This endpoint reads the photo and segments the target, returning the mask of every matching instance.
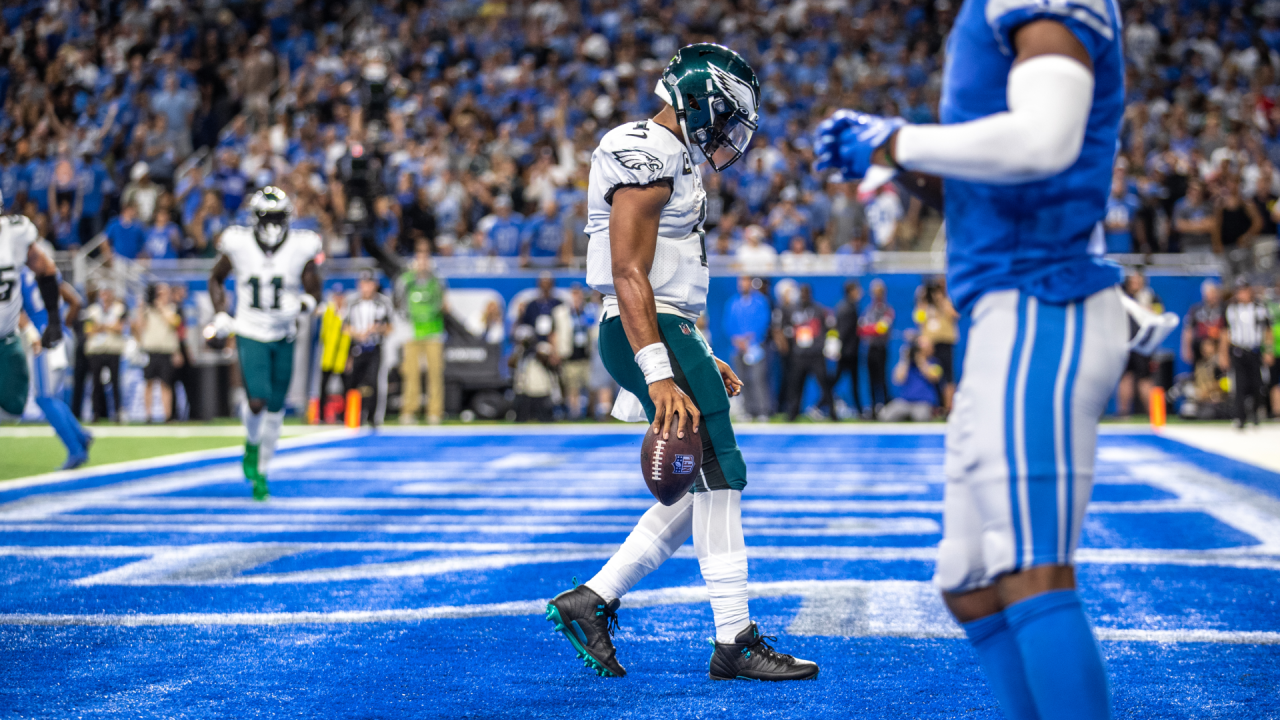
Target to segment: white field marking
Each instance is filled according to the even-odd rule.
[[[1210,426],[1196,425],[1165,426],[1159,434],[1187,445],[1276,472],[1280,472],[1280,432],[1280,426],[1272,425],[1249,427],[1241,431],[1223,424]]]
[[[510,567],[608,559],[616,550],[617,545],[562,543],[359,543],[266,542],[262,543],[217,543],[171,546],[83,546],[49,547],[16,546],[0,547],[0,556],[25,557],[55,557],[144,558],[113,569],[70,581],[76,585],[273,585],[414,577],[463,572],[479,572]],[[1244,549],[1225,549],[1205,551],[1092,549],[1078,552],[1077,563],[1144,566],[1225,567],[1280,571],[1280,556],[1261,554]],[[937,547],[789,546],[753,545],[748,550],[750,559],[788,561],[817,560],[934,562]],[[376,551],[433,552],[437,555],[403,561],[378,562],[277,573],[242,574],[262,564],[301,554],[368,552]],[[690,545],[684,545],[674,556],[681,559],[697,559]]]
[[[249,498],[207,497],[128,497],[98,501],[83,507],[107,510],[240,510],[281,513],[312,511],[340,511],[346,522],[363,519],[363,513],[381,510],[467,511],[476,510],[507,514],[515,511],[578,512],[582,513],[623,510],[646,510],[655,504],[651,498],[634,497],[590,498],[575,497],[553,498],[353,498],[337,497],[289,498],[273,497],[265,506]],[[745,524],[755,517],[768,517],[788,513],[834,514],[863,513],[916,513],[940,515],[944,509],[942,501],[890,500],[833,500],[825,498],[798,498],[791,493],[775,498],[764,496],[742,500]],[[1089,505],[1089,513],[1096,514],[1203,512],[1206,505],[1178,500],[1147,500],[1124,502],[1094,502]],[[42,516],[36,519],[72,522],[88,516],[67,514]],[[578,520],[597,520],[595,515],[581,515]],[[7,519],[4,506],[0,506],[0,521]],[[412,515],[401,515],[398,519],[414,519]],[[460,523],[465,516],[452,516]],[[205,520],[216,517],[210,513]]]
[[[794,636],[960,638],[963,634],[947,615],[936,592],[928,582],[891,580],[877,581],[819,581],[812,580],[749,584],[748,593],[751,598],[802,597],[801,607],[786,631]],[[125,614],[78,615],[0,614],[0,625],[61,626],[263,625],[379,623],[401,623],[443,619],[468,619],[503,616],[536,616],[545,613],[545,599],[486,604],[400,609],[322,612]],[[1203,630],[1191,628],[1170,630],[1099,628],[1096,632],[1102,640],[1130,642],[1280,644],[1280,632]],[[631,592],[623,601],[627,609],[708,602],[706,587],[690,586]]]
[[[239,447],[226,448],[179,453],[138,460],[107,464],[84,469],[60,471],[0,482],[0,492],[116,474],[144,470],[169,468],[177,465],[204,460],[228,460],[241,455],[244,450]],[[278,453],[314,445],[328,443],[356,436],[354,431],[343,429],[327,431],[298,437],[281,439]],[[96,436],[98,428],[92,428]],[[277,459],[284,458],[278,454]]]
[[[616,497],[619,480],[632,480],[637,484],[642,480],[637,466],[629,478],[615,473],[585,473],[565,482],[563,473],[527,473],[519,480],[503,480],[495,482],[483,482],[483,478],[467,478],[468,482],[448,482],[444,483],[416,482],[406,483],[395,488],[394,493],[402,495],[454,495],[459,494],[510,497],[514,495],[529,496],[561,496],[566,495]],[[839,478],[828,478],[837,482],[806,483],[802,477],[789,477],[785,475],[763,474],[769,482],[788,482],[793,494],[821,489],[829,496],[900,495],[924,495],[931,490],[926,484],[894,482],[878,483],[854,482],[838,482]],[[377,480],[391,480],[380,474]],[[329,479],[333,479],[333,473],[327,473]],[[289,480],[298,479],[290,475]]]
[[[378,430],[379,434],[417,436],[508,436],[571,435],[634,435],[639,439],[649,427],[646,423],[611,423],[599,425],[569,424],[560,423],[541,425],[451,425],[430,427],[422,426],[384,426]],[[941,435],[945,433],[945,423],[894,424],[880,423],[782,424],[734,422],[735,435],[784,435],[793,436],[816,435],[820,436],[841,435]]]
[[[170,514],[133,514],[94,515],[78,514],[53,517],[50,522],[71,524],[81,522],[91,524],[134,523],[207,523],[330,524],[346,525],[355,522],[363,524],[415,522],[425,524],[497,525],[550,524],[572,524],[586,521],[598,524],[625,524],[629,529],[640,518],[640,514],[616,515],[514,515],[502,514],[392,515],[304,514],[250,512],[246,513]],[[925,534],[939,532],[939,524],[931,518],[905,517],[890,518],[840,515],[771,517],[751,515],[742,519],[745,527],[830,528],[845,528],[870,532],[886,529],[919,529],[921,533],[897,533],[902,534]]]
[[[634,522],[609,524],[575,521],[563,524],[494,522],[494,518],[484,517],[487,522],[451,523],[397,522],[357,523],[348,518],[341,522],[187,522],[113,522],[109,523],[75,522],[0,523],[0,532],[114,533],[119,534],[140,533],[204,534],[344,532],[397,535],[414,534],[561,535],[590,534],[627,534],[634,528]],[[939,535],[942,527],[934,520],[927,518],[830,518],[824,527],[750,526],[743,528],[747,537],[848,537]]]
[[[64,514],[126,498],[157,495],[182,491],[210,484],[243,480],[239,465],[221,463],[200,470],[168,473],[86,489],[33,495],[0,505],[0,522],[41,520],[54,515]],[[348,456],[357,450],[350,448],[319,448],[321,449],[296,451],[277,456],[271,467],[282,469],[295,468]]]
[[[91,426],[90,429],[95,438],[164,438],[221,437],[244,437],[245,433],[243,426],[237,425],[149,425],[125,426]],[[32,426],[0,427],[0,438],[14,438],[19,439],[57,436],[50,425],[34,425]],[[282,426],[281,434],[282,438],[306,436],[333,432],[334,428],[330,426],[289,425]]]

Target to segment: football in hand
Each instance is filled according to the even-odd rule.
[[[683,438],[679,438],[674,430],[669,431],[669,437],[664,440],[651,426],[645,435],[641,450],[642,471],[649,490],[658,501],[667,506],[672,505],[688,492],[700,472],[703,456],[702,435],[686,430]]]

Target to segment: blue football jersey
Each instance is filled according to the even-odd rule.
[[[942,124],[965,122],[1008,110],[1006,98],[1007,79],[1015,57],[1012,36],[1020,26],[1037,19],[1060,21],[1078,38],[1092,59],[1095,79],[1094,94],[1081,155],[1069,169],[1043,180],[1009,186],[953,180],[945,180],[945,212],[948,240],[948,281],[956,306],[964,313],[986,291],[1017,288],[1051,304],[1078,300],[1121,280],[1119,267],[1101,258],[1102,230],[1124,104],[1124,61],[1122,52],[1120,14],[1113,0],[965,0],[949,37],[940,112]]]

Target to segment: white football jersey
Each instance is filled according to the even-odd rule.
[[[587,255],[587,283],[606,296],[606,310],[615,302],[609,234],[609,219],[613,195],[619,188],[664,185],[671,188],[671,197],[661,211],[656,250],[649,277],[657,304],[669,307],[690,318],[696,318],[705,308],[709,283],[703,226],[706,215],[706,197],[699,170],[692,162],[682,141],[667,128],[650,120],[624,124],[606,134],[593,154],[589,182],[586,232],[590,237]]]
[[[234,329],[237,335],[263,342],[272,342],[293,337],[296,333],[296,320],[301,311],[302,271],[323,249],[320,235],[308,230],[291,229],[284,243],[269,255],[258,244],[252,228],[244,226],[229,226],[219,237],[219,249],[233,264],[236,287],[236,312]]]
[[[22,296],[20,276],[20,270],[27,262],[29,248],[38,238],[38,233],[33,223],[23,215],[11,215],[0,218],[0,339],[16,331],[22,307]]]

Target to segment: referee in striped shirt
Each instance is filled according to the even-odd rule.
[[[382,342],[390,327],[392,305],[385,295],[381,293],[379,283],[371,271],[366,270],[361,273],[358,284],[358,298],[347,307],[344,325],[344,329],[351,337],[347,382],[347,390],[358,389],[362,397],[362,407],[371,426],[376,425],[380,385],[379,379],[382,355]]]
[[[1263,398],[1264,386],[1262,378],[1262,366],[1274,367],[1273,342],[1269,313],[1263,304],[1256,302],[1253,288],[1247,282],[1238,288],[1232,301],[1224,313],[1228,341],[1221,343],[1220,366],[1232,368],[1234,376],[1234,425],[1241,429],[1250,413],[1256,426],[1259,422],[1259,411]]]

